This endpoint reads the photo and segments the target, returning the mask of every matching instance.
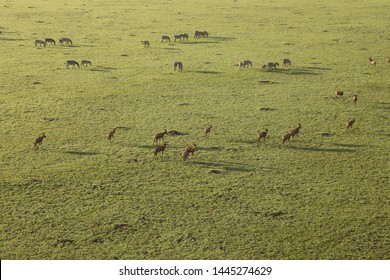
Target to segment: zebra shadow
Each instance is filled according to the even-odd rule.
[[[295,69],[289,68],[290,69],[285,69],[277,68],[279,69],[269,70],[267,71],[270,72],[281,74],[291,75],[295,76],[296,75],[310,75],[315,76],[323,74],[319,72],[312,69],[304,68],[299,68]]]
[[[220,41],[231,41],[236,39],[237,38],[231,37],[216,37],[212,36],[214,37],[209,36],[208,38],[213,40]]]
[[[195,70],[197,71],[189,71],[187,72],[202,74],[211,74],[216,75],[223,74],[223,72],[215,71],[199,70]]]
[[[105,72],[111,72],[113,70],[118,70],[118,68],[108,67],[95,67],[97,68],[89,69],[89,71]]]
[[[310,151],[317,152],[328,152],[345,153],[353,153],[357,151],[351,149],[333,148],[329,148],[311,147],[302,147],[288,146],[289,149],[296,150]]]
[[[64,153],[68,154],[77,155],[85,156],[92,155],[98,155],[101,153],[94,152],[78,151],[65,151]]]
[[[228,171],[245,172],[251,172],[255,170],[247,165],[234,163],[220,162],[214,162],[196,161],[192,161],[192,164],[194,164],[204,168],[223,168],[223,169]]]

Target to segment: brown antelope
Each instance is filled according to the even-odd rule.
[[[286,133],[288,134],[284,135],[283,140],[283,144],[287,141],[289,141],[292,135],[290,134],[292,133]]]
[[[355,121],[355,118],[354,118],[350,120],[345,124],[347,125],[347,129],[350,128],[352,129],[352,127]]]
[[[297,127],[292,130],[291,129],[290,135],[291,133],[291,137],[294,137],[296,134],[297,136],[301,127],[301,124],[298,124],[298,127]]]
[[[35,46],[39,46],[38,45],[42,47],[42,46],[46,47],[46,42],[42,40],[37,39],[36,41],[35,39]]]
[[[337,95],[335,96],[339,98],[343,97],[343,93],[344,95],[343,91],[336,91],[335,95]]]
[[[162,157],[163,155],[163,153],[166,147],[168,142],[164,143],[163,145],[159,145],[155,147],[154,152],[155,157],[157,158],[157,154],[161,152]]]
[[[207,127],[206,127],[204,131],[204,135],[206,138],[211,135],[211,131],[212,127],[211,125]]]
[[[262,138],[265,143],[265,139],[268,133],[268,129],[265,129],[265,130],[261,132],[259,131],[257,131],[257,141],[260,142]]]
[[[176,67],[180,73],[183,69],[183,65],[182,62],[175,62],[174,65],[174,71],[176,71]]]
[[[369,59],[370,64],[374,67],[376,67],[376,60],[371,57]]]
[[[39,137],[35,139],[34,144],[34,150],[36,150],[42,145],[44,137],[45,139],[46,137],[45,133],[42,133]]]
[[[113,138],[116,132],[116,129],[119,127],[115,127],[114,129],[110,131],[107,135],[107,139],[109,140],[110,144],[111,144]]]
[[[356,108],[357,100],[357,95],[354,95],[353,98],[354,107]]]
[[[165,143],[164,138],[164,136],[169,133],[167,131],[165,128],[164,131],[159,133],[156,133],[153,138],[154,139],[154,143],[158,144],[157,143],[158,141],[163,140]]]
[[[196,144],[192,144],[192,145],[186,147],[182,153],[181,155],[182,155],[184,161],[186,161],[189,157],[189,156],[191,153],[193,157],[194,155],[194,153],[196,149],[197,144],[196,146]]]
[[[390,63],[390,58],[389,56],[386,60],[387,63]]]

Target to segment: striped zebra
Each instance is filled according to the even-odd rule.
[[[46,44],[50,43],[51,44],[56,45],[55,40],[51,38],[46,38],[45,40]]]
[[[81,66],[84,67],[89,66],[87,65],[92,65],[92,63],[90,61],[86,60],[82,60],[81,62]]]
[[[149,47],[150,45],[149,41],[141,41],[142,45],[145,47]]]
[[[178,71],[182,71],[183,70],[183,66],[182,62],[175,62],[174,65],[174,70],[175,72],[177,67]]]
[[[203,32],[201,31],[195,31],[194,36],[194,38],[199,38],[203,37]]]
[[[209,34],[207,31],[203,31],[202,34],[203,38],[208,38]]]
[[[73,60],[69,60],[67,61],[66,62],[66,68],[69,68],[70,65],[73,66],[74,69],[76,65],[79,69],[80,67],[80,66],[78,62]]]
[[[39,46],[38,45],[42,47],[42,44],[45,48],[46,46],[46,42],[42,40],[37,39],[36,41],[35,39],[35,46]]]
[[[189,37],[190,36],[186,33],[183,33],[182,36],[183,41],[188,41]]]
[[[245,60],[243,61],[239,61],[239,67],[240,69],[243,68],[251,66],[252,68],[252,62],[249,60]]]
[[[171,41],[169,36],[164,35],[163,37],[162,35],[162,42],[166,41],[170,42]]]
[[[174,35],[174,41],[175,43],[177,39],[178,40],[182,41],[183,35],[184,34],[179,34],[181,35]]]
[[[67,38],[60,38],[59,41],[60,44],[65,44],[70,45],[68,44],[73,45],[73,43],[71,39]]]
[[[286,67],[287,66],[291,66],[291,62],[290,59],[284,59],[283,61],[283,65]]]

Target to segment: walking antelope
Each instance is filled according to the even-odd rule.
[[[159,133],[156,133],[153,138],[154,139],[154,143],[158,144],[156,143],[160,140],[163,140],[164,142],[164,136],[168,134],[167,130],[165,128],[164,131]]]
[[[196,146],[196,144],[192,144],[192,145],[186,147],[182,153],[181,156],[182,156],[184,161],[185,161],[189,158],[189,154],[193,154],[191,155],[194,156],[194,153],[196,149],[197,144]]]
[[[301,127],[301,124],[298,124],[298,127],[297,127],[292,130],[291,129],[290,135],[291,133],[291,137],[295,137],[293,136],[298,135],[299,132]]]
[[[42,40],[37,39],[36,41],[35,39],[35,46],[39,46],[38,45],[42,47],[42,46],[46,47],[46,42]]]
[[[112,139],[114,137],[116,130],[118,127],[115,127],[114,129],[109,132],[108,131],[107,138],[109,141],[111,145]]]
[[[162,42],[167,41],[165,42],[170,42],[170,37],[168,36],[164,36],[166,35],[162,36]]]
[[[37,150],[42,144],[44,138],[46,138],[46,137],[45,133],[42,133],[39,137],[35,139],[34,144],[34,150]]]
[[[70,65],[73,66],[74,69],[76,65],[79,69],[80,67],[80,66],[78,62],[73,60],[69,60],[67,61],[66,62],[66,68],[69,68]]]
[[[175,62],[174,65],[174,70],[175,72],[177,67],[178,71],[182,71],[183,70],[183,66],[182,62]]]
[[[204,135],[207,139],[208,136],[210,136],[212,127],[211,125],[209,126],[207,128],[206,127],[204,131]]]

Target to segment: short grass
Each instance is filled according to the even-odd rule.
[[[2,133],[0,148],[1,225],[0,232],[0,255],[2,259],[390,259],[389,149],[390,65],[385,60],[390,54],[389,2],[385,0],[367,1],[329,0],[264,1],[250,0],[227,1],[203,0],[194,2],[174,0],[159,1],[91,0],[48,1],[42,0],[0,0],[0,44],[2,60],[0,68],[0,122]],[[162,158],[154,159],[152,135],[164,129],[180,131],[183,135],[166,137],[168,147]],[[34,39],[69,37],[74,41],[74,47],[60,46],[34,47]],[[271,61],[281,62],[285,57],[291,59],[293,67],[271,71],[261,70],[261,66]],[[191,142],[199,145],[194,157],[185,165],[180,155],[181,150]],[[93,66],[80,69],[65,69],[67,59],[90,59]],[[161,43],[161,36],[185,33],[191,35],[188,42]],[[299,123],[303,125],[299,135],[283,145],[282,137]],[[33,140],[44,132],[47,136],[40,151],[33,151]],[[270,130],[265,143],[256,144],[256,130]],[[105,137],[107,131],[120,125],[111,146]],[[194,30],[208,30],[209,38],[193,39]],[[249,58],[254,67],[240,70],[237,62]],[[173,72],[173,61],[183,61],[183,73]],[[210,123],[213,127],[211,138],[203,138],[203,129]],[[345,124],[351,118],[357,118],[352,130],[347,130]],[[344,99],[335,99],[335,90],[344,90]],[[370,67],[368,57],[377,58],[377,68]],[[352,103],[352,94],[358,94],[357,108]],[[150,48],[143,48],[141,40],[150,40]]]

